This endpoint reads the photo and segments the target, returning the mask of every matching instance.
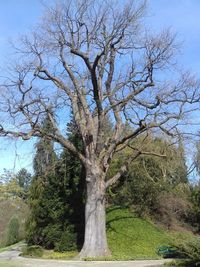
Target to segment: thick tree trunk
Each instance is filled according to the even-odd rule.
[[[107,256],[111,255],[110,251],[107,244],[106,229],[106,225],[105,202],[105,183],[103,178],[100,173],[97,169],[93,168],[93,170],[86,170],[87,191],[87,195],[85,211],[85,231],[84,244],[82,249],[79,255],[80,258],[91,257],[96,257]]]

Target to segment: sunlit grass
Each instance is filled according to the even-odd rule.
[[[171,233],[159,228],[149,221],[136,216],[127,209],[125,209],[118,207],[112,207],[107,212],[107,231],[109,247],[112,253],[112,259],[121,260],[148,259],[159,259],[159,256],[157,254],[157,248],[162,245],[167,245],[173,243],[174,238],[181,240],[184,240],[185,237],[192,234],[184,233]]]
[[[0,267],[23,267],[20,263],[20,266],[15,264],[7,263],[0,263]]]
[[[77,256],[78,252],[76,251],[59,252],[56,252],[52,250],[44,250],[44,252],[42,256],[43,259],[59,259],[68,260],[72,259]]]

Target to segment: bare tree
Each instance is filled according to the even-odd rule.
[[[195,109],[199,99],[199,82],[188,73],[175,74],[177,67],[172,64],[174,55],[177,49],[173,34],[167,30],[153,36],[142,27],[142,20],[145,10],[145,2],[134,0],[122,4],[118,1],[79,0],[73,1],[62,1],[53,7],[47,8],[43,21],[30,36],[22,36],[20,48],[16,50],[21,55],[2,89],[1,114],[5,114],[0,127],[0,136],[14,136],[26,140],[36,136],[44,136],[59,143],[77,156],[85,166],[86,172],[87,195],[85,213],[85,238],[83,247],[80,253],[80,257],[92,257],[110,255],[106,237],[105,220],[105,197],[106,189],[114,184],[126,170],[129,163],[135,158],[142,154],[148,154],[152,152],[133,147],[133,155],[109,181],[106,176],[111,162],[115,153],[127,146],[131,147],[131,140],[151,131],[156,130],[172,137],[179,135],[179,124]],[[68,119],[69,108],[71,108],[84,143],[84,153],[79,152],[66,137],[62,129],[63,125]],[[114,126],[112,132],[105,141],[104,120],[109,117]],[[44,131],[41,123],[47,114],[53,125],[53,132],[49,133]],[[130,127],[126,132],[125,127],[127,122]],[[51,116],[54,110],[57,116]]]

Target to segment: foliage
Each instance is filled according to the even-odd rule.
[[[179,242],[181,243],[176,242],[175,244],[177,248],[180,252],[181,253],[183,258],[185,258],[185,260],[179,262],[179,266],[184,266],[193,267],[200,266],[200,238],[198,237],[197,237],[184,241],[186,242]]]
[[[2,175],[1,173],[0,180],[0,199],[5,199],[16,198],[20,198],[23,196],[24,192],[24,190],[20,187],[18,182],[16,178],[16,175],[12,172],[8,170],[4,169],[4,171]]]
[[[54,144],[50,139],[46,138],[40,138],[36,144],[36,153],[33,162],[33,166],[35,174],[36,177],[43,176],[49,172],[52,172],[55,166],[55,163],[57,159],[56,153],[54,151]],[[51,132],[52,133],[54,131],[51,122],[47,116],[44,120],[43,122],[43,126],[42,131],[47,133]]]
[[[199,185],[195,185],[191,190],[192,191],[191,198],[191,208],[192,206],[190,213],[188,217],[189,221],[194,228],[194,230],[195,232],[200,233],[200,183]]]
[[[2,247],[6,246],[8,225],[11,219],[11,218],[15,217],[18,218],[20,226],[19,229],[19,239],[21,240],[25,238],[25,223],[29,213],[29,210],[27,205],[23,200],[19,198],[15,199],[11,198],[6,199],[0,200],[0,247]]]
[[[40,247],[39,246],[35,246],[31,246],[31,249],[24,247],[22,251],[22,256],[28,257],[31,256],[33,250],[37,250],[37,247],[39,247],[41,249],[42,249],[42,255],[40,254],[42,256],[35,256],[37,257],[41,257],[43,259],[52,259],[61,260],[73,259],[76,255],[77,257],[78,251],[73,251],[59,252],[52,250],[47,250]],[[32,249],[35,247],[36,247],[36,249]],[[30,252],[30,256],[29,254]],[[34,258],[34,255],[33,256]]]
[[[118,184],[113,187],[108,193],[108,197],[109,203],[113,203],[118,204],[122,203],[125,205],[132,206],[139,216],[151,216],[157,221],[164,223],[167,227],[171,227],[175,223],[181,220],[184,221],[187,216],[187,213],[190,206],[189,201],[190,190],[187,181],[187,168],[185,162],[183,146],[179,144],[179,146],[171,145],[168,141],[150,136],[144,140],[139,139],[130,145],[136,150],[142,146],[144,151],[154,151],[154,154],[142,155],[134,161],[132,163],[129,168],[128,173],[122,177]],[[115,159],[114,163],[111,166],[110,173],[111,177],[130,156],[135,151],[132,149],[127,149],[124,151],[119,153]],[[155,156],[157,155],[166,155],[166,157]]]
[[[75,233],[72,225],[69,225],[65,231],[63,232],[59,241],[56,245],[55,243],[55,248],[54,250],[59,252],[70,251],[75,251],[77,248],[77,238],[76,233]]]
[[[196,144],[196,152],[194,160],[195,166],[198,173],[200,174],[200,142],[199,140]]]
[[[28,244],[37,244],[49,249],[55,248],[58,251],[69,250],[73,250],[82,244],[83,240],[84,216],[83,191],[84,191],[84,170],[79,160],[72,155],[65,149],[58,159],[53,148],[53,143],[49,141],[48,146],[40,140],[37,146],[37,151],[34,162],[35,160],[36,175],[33,180],[30,190],[29,202],[31,211],[31,215],[27,224],[27,240]],[[72,121],[68,129],[68,135],[75,145],[81,149],[81,143],[78,134],[72,132],[74,126]],[[48,123],[46,124],[50,127],[48,131],[53,131]],[[54,158],[53,166],[52,164],[52,160]],[[42,149],[40,149],[40,145],[42,145]],[[42,166],[38,166],[41,162]]]
[[[68,196],[68,192],[66,188],[66,180],[61,176],[57,176],[48,174],[45,178],[45,182],[44,186],[42,178],[37,178],[33,183],[31,187],[30,196],[30,201],[31,215],[28,222],[27,227],[27,240],[28,244],[38,244],[50,249],[55,247],[55,246],[60,240],[63,233],[69,225],[69,221],[67,220],[67,216],[69,216],[69,205],[67,202]]]
[[[42,257],[43,253],[43,251],[42,247],[35,245],[33,246],[24,246],[22,249],[22,254],[20,255],[25,256],[36,258],[41,257]]]
[[[19,219],[16,217],[12,217],[9,222],[8,224],[6,238],[6,245],[8,246],[16,243],[19,242],[20,238],[19,233],[19,227],[20,227],[19,223]]]
[[[42,258],[45,259],[62,259],[64,260],[69,259],[67,260],[72,259],[77,256],[78,252],[79,251],[72,251],[60,252],[56,252],[52,250],[44,250],[44,252]]]
[[[31,183],[32,177],[31,173],[30,173],[24,168],[23,168],[20,170],[19,171],[16,176],[16,180],[17,180],[18,184],[22,189],[23,187],[23,189],[26,194],[29,188]]]

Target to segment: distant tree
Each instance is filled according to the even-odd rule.
[[[200,175],[200,141],[199,141],[197,142],[196,143],[196,152],[194,157],[194,161],[196,169],[198,174]]]
[[[19,227],[20,227],[18,218],[16,217],[12,217],[9,222],[8,225],[6,237],[7,238],[6,243],[7,246],[17,243],[19,240]]]
[[[16,180],[17,180],[19,186],[24,189],[25,192],[27,192],[29,188],[31,183],[32,177],[31,173],[30,173],[24,168],[23,168],[20,170],[19,171],[16,176]]]
[[[56,154],[54,150],[54,142],[50,139],[46,137],[44,137],[39,139],[39,140],[36,144],[36,153],[34,157],[33,163],[33,167],[35,175],[35,177],[43,176],[49,172],[52,171],[55,166],[55,165],[57,158]],[[48,116],[44,119],[43,123],[42,132],[45,133],[53,133],[54,129],[50,119],[49,120]]]
[[[16,175],[11,171],[4,169],[4,171],[2,175],[0,177],[0,197],[3,198],[22,198],[24,195],[24,191],[22,187],[20,187],[18,182],[16,178]]]

